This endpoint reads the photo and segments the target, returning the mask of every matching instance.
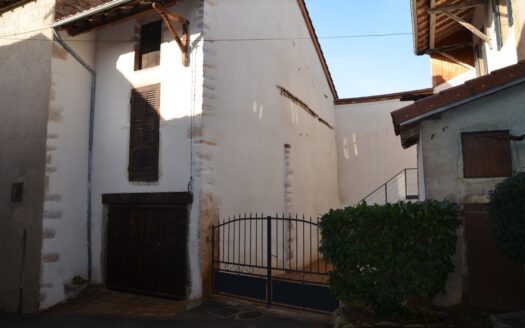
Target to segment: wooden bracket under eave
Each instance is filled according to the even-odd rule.
[[[167,26],[174,39],[178,45],[182,53],[182,64],[187,67],[189,63],[189,49],[188,45],[189,39],[188,35],[189,25],[190,22],[186,19],[175,14],[171,12],[165,7],[158,3],[153,3],[152,6],[160,15]],[[176,22],[182,25],[182,36],[181,38],[172,24],[172,21]]]

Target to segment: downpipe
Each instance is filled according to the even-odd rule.
[[[95,104],[96,80],[96,71],[62,39],[56,28],[53,28],[53,33],[56,41],[70,54],[90,73],[91,77],[90,103],[89,116],[88,156],[88,171],[87,194],[87,217],[86,221],[87,231],[87,244],[88,266],[88,275],[87,279],[90,284],[92,277],[92,233],[91,229],[92,213],[92,178],[93,156],[93,146],[94,126]]]

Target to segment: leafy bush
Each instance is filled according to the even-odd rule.
[[[322,217],[320,226],[322,235],[321,252],[335,267],[330,277],[330,283],[335,296],[345,303],[365,305],[369,310],[383,314],[403,312],[408,296],[422,296],[431,299],[444,290],[448,274],[455,269],[451,259],[456,249],[456,230],[461,224],[458,218],[458,205],[452,202],[427,200],[423,202],[380,205],[369,206],[365,203],[343,209],[333,210]]]
[[[80,276],[74,276],[72,279],[72,284],[77,285],[82,285],[87,283],[88,281],[82,277]]]
[[[497,186],[491,195],[490,204],[490,214],[494,236],[502,252],[521,264],[525,264],[525,173],[520,173],[508,178]]]

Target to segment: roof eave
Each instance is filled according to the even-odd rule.
[[[51,27],[55,29],[60,28],[64,26],[94,15],[107,10],[120,6],[134,0],[113,0],[113,1],[103,4],[70,16],[64,18],[55,22]]]
[[[418,44],[419,40],[418,39],[419,35],[417,17],[417,0],[411,0],[411,6],[412,12],[411,10],[412,20],[413,40],[414,53],[419,56],[420,55],[425,54],[418,51]]]

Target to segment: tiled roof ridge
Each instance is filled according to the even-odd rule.
[[[467,81],[462,84],[449,88],[433,95],[416,101],[412,104],[392,112],[391,114],[396,135],[400,135],[402,131],[401,124],[417,118],[443,107],[452,105],[473,96],[477,95],[521,78],[525,78],[525,59],[516,64],[499,69],[494,71],[489,74]]]

